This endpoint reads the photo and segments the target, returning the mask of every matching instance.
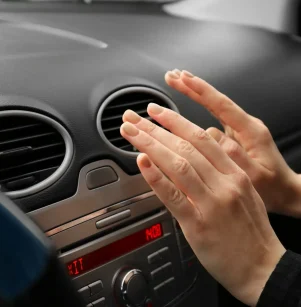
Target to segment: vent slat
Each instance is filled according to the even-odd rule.
[[[125,139],[121,136],[114,138],[110,139],[110,140],[112,143],[118,141],[123,140]]]
[[[0,133],[14,132],[15,131],[31,128],[41,126],[41,124],[39,123],[33,123],[35,124],[30,124],[19,126],[14,127],[5,129],[1,129],[1,126],[0,129]]]
[[[0,180],[0,184],[6,183],[7,182],[14,181],[18,179],[27,178],[25,177],[31,176],[33,175],[38,176],[43,173],[47,172],[52,173],[56,171],[58,167],[59,166],[57,166],[48,168],[42,169],[38,170],[40,171],[28,172],[21,175],[23,176],[18,176],[7,178],[4,180]]]
[[[109,142],[116,147],[123,150],[133,152],[135,150],[132,145],[121,136],[119,131],[122,124],[123,123],[122,118],[123,114],[127,109],[131,109],[141,116],[153,122],[154,122],[152,118],[148,115],[147,111],[147,107],[149,103],[156,103],[164,107],[170,108],[168,103],[163,99],[161,94],[156,95],[156,94],[153,90],[145,88],[145,92],[141,91],[134,92],[130,90],[127,92],[123,92],[108,103],[103,110],[100,118],[102,131]]]
[[[154,99],[146,99],[144,100],[136,101],[120,103],[121,104],[116,104],[108,105],[106,109],[107,110],[117,109],[121,107],[126,108],[128,108],[134,106],[143,104],[147,104],[151,103],[155,101]]]
[[[108,129],[103,129],[103,132],[106,133],[114,131],[118,131],[119,133],[120,127],[116,126],[118,127],[106,128]]]
[[[46,133],[30,136],[23,138],[19,138],[3,142],[0,141],[0,147],[5,145],[10,144],[17,143],[23,141],[21,142],[28,140],[36,139],[37,138],[41,138],[47,136],[53,135],[56,133],[54,132],[49,132],[47,133]]]
[[[37,147],[36,147],[32,150],[35,151],[47,149],[60,146],[62,146],[65,144],[62,142],[56,142],[51,144],[50,144]]]
[[[31,165],[37,164],[43,162],[58,158],[59,158],[65,155],[64,154],[60,154],[58,155],[49,157],[37,160],[36,160],[16,166],[7,168],[2,168],[0,171],[0,177],[2,172],[5,172],[13,170],[24,167]]]
[[[10,188],[22,189],[22,178],[26,183],[26,178],[34,178],[32,183],[28,182],[24,188],[38,183],[44,180],[53,174],[60,166],[64,159],[66,151],[64,139],[60,133],[49,123],[35,116],[17,115],[13,115],[1,116],[0,125],[0,151],[9,152],[17,151],[18,155],[9,154],[0,156],[0,191],[11,192]],[[31,148],[31,150],[20,150],[23,148]],[[17,185],[14,184],[16,181]]]
[[[121,146],[118,148],[125,150],[132,150],[133,146],[131,144],[127,144],[122,146]]]
[[[123,113],[120,114],[112,116],[105,116],[105,113],[102,119],[103,122],[107,121],[119,119],[122,120],[122,117]],[[147,111],[144,109],[142,110],[135,110],[135,112],[141,116],[145,117],[142,115],[148,115]]]

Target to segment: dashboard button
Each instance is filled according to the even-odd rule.
[[[88,285],[89,289],[90,287],[91,296],[92,296],[98,293],[103,289],[103,285],[101,281],[99,280],[97,281],[96,281]]]
[[[158,252],[156,252],[152,254],[147,257],[149,265],[150,264],[160,264],[161,260],[161,257]]]
[[[91,304],[86,305],[86,307],[92,307],[94,306],[90,303]]]
[[[114,170],[110,167],[102,167],[91,171],[87,173],[86,178],[86,183],[89,190],[93,189],[109,184],[118,180],[118,177]]]
[[[103,298],[101,298],[93,302],[92,303],[93,307],[105,307],[107,306],[106,303],[104,296]]]
[[[164,282],[165,299],[164,303],[166,303],[170,301],[174,296],[174,293],[176,289],[175,286],[175,279],[176,278],[172,277],[170,278]]]
[[[165,273],[161,266],[160,268],[159,268],[156,269],[151,272],[151,276],[153,281],[160,282],[164,280],[165,278]]]
[[[172,299],[174,292],[175,287],[174,286],[175,282],[175,278],[173,276],[162,283],[153,288],[158,301],[163,305],[170,301]]]
[[[172,276],[173,274],[173,270],[172,263],[171,262],[167,263],[160,268],[163,270],[165,278],[168,278]]]
[[[82,296],[85,300],[86,299],[90,297],[90,288],[87,286],[86,286],[78,290],[78,291]]]
[[[165,284],[164,282],[160,284],[155,287],[154,286],[154,291],[156,296],[159,301],[161,301],[165,294]]]
[[[125,219],[131,216],[131,212],[128,208],[128,210],[126,210],[108,217],[96,222],[96,228],[100,229],[109,225],[113,225],[112,224]]]
[[[164,248],[159,250],[158,252],[160,256],[161,260],[161,263],[167,262],[170,258],[170,255],[169,248],[167,247]]]

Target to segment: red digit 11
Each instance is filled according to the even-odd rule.
[[[68,269],[69,275],[77,275],[83,271],[84,270],[83,265],[83,258],[79,258],[79,259],[73,261],[72,263],[68,264]]]

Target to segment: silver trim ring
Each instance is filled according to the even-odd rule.
[[[163,101],[175,112],[179,113],[178,109],[174,102],[167,96],[161,92],[157,90],[151,88],[140,86],[132,86],[134,87],[129,87],[119,90],[115,92],[105,99],[101,105],[97,114],[96,123],[98,132],[107,145],[113,150],[120,154],[126,155],[130,157],[137,157],[140,153],[126,151],[119,148],[113,145],[107,138],[102,130],[101,121],[102,116],[103,112],[107,106],[111,102],[118,97],[125,94],[136,93],[145,93],[153,95],[157,97]]]
[[[59,132],[63,138],[65,143],[65,156],[63,161],[59,168],[51,175],[47,178],[37,184],[25,189],[14,191],[4,193],[9,197],[12,198],[18,198],[34,194],[48,187],[57,181],[65,172],[69,166],[71,162],[73,155],[73,143],[71,137],[65,128],[60,124],[56,121],[48,117],[41,114],[29,111],[17,110],[9,110],[7,111],[0,111],[0,117],[13,116],[26,116],[30,117],[46,122]]]

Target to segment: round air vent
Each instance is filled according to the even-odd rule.
[[[5,193],[10,197],[15,198],[24,196],[35,193],[47,187],[57,181],[66,170],[70,164],[73,152],[73,144],[70,136],[64,127],[57,122],[50,118],[37,113],[18,110],[0,111],[0,191]]]
[[[112,149],[126,155],[133,156],[137,156],[137,150],[120,135],[120,127],[123,123],[122,118],[123,113],[128,109],[133,110],[141,116],[153,121],[149,116],[147,112],[147,107],[149,103],[155,103],[178,112],[177,107],[169,97],[158,91],[150,88],[142,87],[130,87],[118,91],[108,97],[102,104],[97,115],[97,127],[101,136]]]

